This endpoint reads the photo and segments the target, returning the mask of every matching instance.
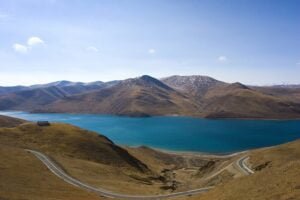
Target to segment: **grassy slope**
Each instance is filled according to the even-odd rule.
[[[20,169],[20,163],[26,162],[31,163],[32,159],[27,161],[19,158],[21,156],[15,156],[11,150],[11,147],[17,147],[19,152],[25,148],[38,150],[54,158],[64,170],[72,176],[92,185],[119,192],[137,194],[154,194],[164,192],[160,188],[163,183],[158,179],[156,174],[148,169],[149,168],[130,154],[124,149],[114,144],[105,137],[67,124],[52,124],[48,127],[40,127],[35,124],[29,123],[25,123],[13,128],[0,128],[0,145],[7,147],[9,150],[7,156],[0,156],[0,163],[9,162],[14,162],[17,166],[10,169],[12,171]],[[32,170],[37,179],[40,178],[45,181],[44,185],[48,184],[46,178],[40,177],[36,171],[28,168],[28,170]],[[25,179],[23,174],[16,174],[16,181]],[[68,193],[69,189],[65,191],[65,195],[72,196],[72,192]],[[28,181],[32,181],[34,185],[39,180],[30,180],[28,177]],[[12,192],[6,192],[7,196],[13,196]],[[6,173],[6,170],[0,169],[0,173]],[[5,191],[10,189],[3,185]],[[22,195],[18,190],[16,196]],[[37,160],[36,162],[43,166],[41,162]],[[13,177],[10,177],[12,185],[13,183]],[[37,193],[32,194],[33,198]],[[45,177],[48,175],[41,174]],[[33,159],[33,155],[29,154]],[[51,197],[50,191],[48,195]]]
[[[0,145],[0,158],[1,162],[0,169],[0,199],[3,200],[51,200],[57,199],[62,200],[98,200],[103,199],[96,195],[82,190],[62,181],[50,172],[37,158],[21,149]]]
[[[130,194],[158,194],[171,192],[171,190],[166,188],[175,181],[180,181],[181,183],[177,189],[182,190],[194,188],[201,185],[197,184],[190,185],[185,177],[192,177],[199,167],[204,165],[209,161],[201,159],[188,160],[180,156],[169,155],[145,148],[140,155],[138,149],[131,149],[129,153],[125,150],[115,145],[105,137],[99,135],[70,125],[62,124],[52,124],[48,127],[40,127],[31,123],[26,123],[14,128],[0,128],[0,145],[7,145],[22,148],[36,149],[45,153],[52,157],[71,175],[89,184],[110,190]],[[181,169],[186,167],[194,167],[193,171],[182,172],[176,170],[177,178],[169,175],[173,172],[166,173],[162,173],[163,169]],[[148,165],[149,164],[150,170],[141,162],[137,159],[140,159]],[[158,168],[154,167],[157,163]]]
[[[135,194],[153,194],[170,192],[159,188],[165,184],[154,171],[150,171],[147,166],[130,154],[124,149],[114,144],[106,137],[66,124],[53,124],[47,127],[40,127],[32,123],[25,123],[13,128],[0,128],[0,145],[22,148],[35,149],[45,153],[53,158],[71,175],[89,184],[107,189],[112,191]],[[6,162],[1,156],[0,163]],[[17,158],[16,162],[24,162]]]
[[[127,168],[133,170],[137,170],[145,173],[148,170],[146,166],[138,160],[132,156],[125,150],[116,145],[104,136],[66,124],[50,124],[52,125],[44,128],[32,123],[26,123],[14,128],[4,128],[0,129],[0,144],[32,149],[40,150],[40,151],[54,155],[56,154],[64,156],[92,161],[114,166]]]
[[[236,157],[228,158],[225,157],[221,158],[193,153],[184,153],[164,152],[148,148],[149,147],[139,147],[137,148],[128,148],[129,153],[146,163],[149,168],[155,171],[159,171],[164,174],[169,184],[173,181],[177,182],[175,183],[176,191],[184,191],[219,184],[222,182],[225,182],[237,176],[242,176],[238,170],[232,169],[226,173],[224,177],[224,173],[220,173],[219,175],[213,176],[215,173],[229,165],[236,159]]]
[[[125,194],[142,195],[150,194],[148,195],[159,194],[169,192],[159,188],[165,184],[157,178],[159,177],[152,175],[146,175],[144,174],[126,170],[115,167],[102,164],[86,160],[70,158],[58,156],[54,156],[54,159],[63,166],[63,167],[69,174],[78,179],[93,186],[103,188],[107,190],[113,191]]]
[[[19,125],[26,122],[25,121],[25,120],[15,118],[11,117],[5,116],[0,115],[0,127],[14,127]]]
[[[49,127],[41,127],[27,123],[14,128],[0,128],[0,197],[5,199],[18,199],[22,198],[33,199],[71,199],[93,199],[97,197],[68,185],[53,175],[32,155],[19,148],[30,148],[42,151],[55,158],[63,167],[71,175],[93,185],[120,192],[135,194],[147,194],[166,193],[171,191],[160,188],[176,181],[177,191],[191,189],[202,185],[201,178],[204,172],[208,172],[212,174],[228,164],[233,160],[226,160],[211,168],[205,160],[192,157],[173,156],[169,154],[155,151],[147,148],[133,149],[120,153],[109,140],[102,136],[69,125],[59,124],[54,124]],[[250,176],[233,179],[230,171],[225,171],[218,177],[212,180],[213,184],[219,184],[216,188],[206,194],[192,197],[189,199],[209,200],[207,199],[220,200],[251,199],[259,200],[268,199],[291,200],[296,199],[300,194],[300,140],[272,148],[255,150],[250,152],[250,165],[257,172]],[[158,176],[150,173],[137,158],[144,161],[151,170],[158,172],[170,169],[162,178],[167,180],[160,181]],[[20,188],[16,192],[15,188]]]
[[[217,187],[206,194],[188,198],[191,200],[248,200],[274,200],[272,199],[281,200],[297,200],[300,196],[300,140],[296,141],[268,149],[264,149],[252,151],[250,155],[250,163],[254,169],[257,169],[255,174],[249,176],[236,179],[230,181]]]

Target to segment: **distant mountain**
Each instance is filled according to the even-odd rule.
[[[300,118],[300,102],[287,99],[277,95],[277,96],[268,94],[256,89],[251,88],[240,83],[234,83],[232,84],[219,86],[212,89],[208,91],[205,95],[202,100],[204,103],[203,109],[204,113],[204,117],[215,118]]]
[[[80,85],[84,85],[86,83],[80,82],[74,82],[63,80],[62,81],[58,81],[45,84],[38,84],[30,86],[28,87],[32,89],[39,88],[43,88],[55,86],[58,87],[76,86]]]
[[[201,97],[202,96],[210,89],[215,86],[222,85],[226,84],[225,83],[212,78],[207,76],[195,76],[197,75],[189,76],[179,76],[175,75],[177,76],[172,76],[164,78],[161,79],[162,82],[173,88],[181,91],[187,93],[191,94],[197,97]]]
[[[73,95],[80,94],[97,90],[104,88],[110,87],[118,83],[118,81],[111,81],[106,83],[99,81],[92,82],[88,83],[79,82],[63,81],[59,81],[46,84],[41,84],[29,86],[0,87],[0,110],[23,110],[27,111],[38,110],[42,107],[62,98]]]
[[[134,78],[121,81],[117,84],[111,87],[102,89],[97,91],[84,94],[67,97],[55,102],[48,106],[45,111],[58,112],[78,112],[101,113],[136,116],[161,115],[172,115],[176,114],[181,115],[191,115],[193,111],[198,109],[197,104],[189,100],[189,97],[177,91],[154,78],[149,76],[141,76],[143,77]]]
[[[269,95],[278,97],[291,101],[298,102],[299,104],[300,100],[300,87],[293,86],[289,87],[268,86],[258,87],[254,87],[254,86],[250,88],[252,88],[256,90]]]
[[[277,88],[300,88],[300,84],[282,84],[280,85],[274,85],[268,87]]]
[[[280,88],[280,91],[274,87],[268,89],[260,87],[256,88],[244,85],[238,82],[230,84],[205,76],[173,76],[161,79],[166,84],[181,91],[194,96],[196,102],[201,105],[201,111],[197,114],[203,117],[214,118],[287,118],[292,117],[300,118],[300,101],[292,97],[299,95],[300,91],[291,92],[290,89],[284,88]],[[283,94],[285,94],[285,98],[283,98]]]
[[[94,90],[100,89],[106,86],[104,82],[99,81],[87,83],[79,82],[75,82],[67,81],[63,80],[63,81],[52,82],[47,84],[43,84],[33,85],[28,88],[31,89],[42,88],[55,87],[59,88],[69,95],[73,95],[81,93],[88,92]]]
[[[68,95],[64,92],[64,91],[57,87],[53,86],[52,87],[44,88],[39,88],[30,90],[26,90],[8,94],[0,96],[0,110],[23,110],[30,111],[46,105],[64,97]]]
[[[4,95],[8,94],[27,90],[31,90],[35,89],[42,88],[56,87],[61,89],[69,95],[78,94],[83,92],[87,92],[93,90],[99,89],[104,87],[111,86],[117,83],[117,81],[112,81],[105,83],[100,81],[90,82],[91,83],[75,82],[68,81],[62,80],[64,81],[58,81],[45,84],[39,84],[28,86],[13,86],[3,87],[5,86],[0,87],[0,95]]]
[[[112,80],[114,81],[103,82],[102,87],[105,88],[111,87],[115,85],[116,85],[122,81],[118,80]]]
[[[3,95],[0,94],[0,110],[22,110],[34,112],[60,112],[83,113],[97,113],[136,116],[169,115],[181,115],[214,118],[300,118],[300,88],[294,87],[264,87],[246,86],[239,82],[230,84],[205,76],[172,76],[159,80],[149,76],[145,75],[140,77],[128,79],[120,81],[84,83],[80,82],[60,81],[42,85],[37,85],[26,88],[14,88],[2,89]]]
[[[27,87],[23,86],[15,86],[1,87],[0,85],[0,95],[3,95],[11,93],[20,91],[28,89]]]

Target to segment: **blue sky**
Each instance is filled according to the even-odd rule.
[[[159,78],[171,75],[208,75],[227,82],[240,82],[257,85],[291,83],[300,83],[300,0],[294,0],[154,0],[149,1],[135,0],[42,0],[0,0],[0,85],[15,85],[20,84],[27,85],[60,80],[83,81],[107,80],[122,79],[148,74]]]

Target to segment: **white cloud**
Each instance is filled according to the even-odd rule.
[[[150,54],[155,54],[156,52],[156,50],[154,49],[149,49],[148,52]]]
[[[296,65],[300,65],[300,60],[297,64],[296,62]]]
[[[225,56],[219,56],[218,59],[219,62],[224,63],[228,61],[228,58]]]
[[[19,53],[25,53],[29,52],[32,48],[34,46],[36,46],[41,45],[45,43],[42,39],[38,37],[32,36],[33,37],[29,37],[27,41],[27,45],[25,45],[17,43],[14,44],[13,47],[14,50]]]
[[[85,49],[88,51],[95,52],[99,52],[99,51],[96,47],[92,46],[90,46]]]
[[[13,48],[16,52],[21,53],[27,53],[28,51],[28,47],[21,44],[15,43],[13,46]]]
[[[33,36],[29,38],[28,38],[27,42],[28,46],[33,46],[37,45],[44,44],[44,42],[41,38]]]

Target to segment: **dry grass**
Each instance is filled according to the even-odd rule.
[[[95,187],[103,188],[107,190],[125,194],[140,195],[144,195],[148,194],[150,195],[168,193],[168,191],[162,190],[160,187],[164,185],[163,182],[158,180],[157,177],[151,176],[145,176],[145,174],[137,173],[126,170],[120,170],[120,168],[93,162],[85,160],[76,159],[72,159],[64,157],[54,156],[55,160],[59,162],[70,175],[78,179]]]
[[[180,191],[197,188],[207,184],[199,178],[198,173],[206,167],[207,162],[216,159],[210,159],[199,157],[170,154],[161,152],[147,148],[141,148],[137,149],[133,148],[124,149],[115,145],[105,137],[70,125],[62,124],[53,124],[47,127],[40,127],[35,124],[27,123],[14,128],[4,128],[0,129],[0,144],[22,148],[35,149],[47,154],[56,160],[66,172],[82,181],[94,186],[117,192],[128,194],[163,194],[172,192],[173,190]],[[220,168],[225,161],[220,162],[216,162],[215,168],[210,172],[212,173]]]
[[[147,164],[147,165],[151,170],[161,174],[167,179],[169,185],[172,181],[176,181],[176,191],[184,191],[218,184],[226,181],[240,175],[238,170],[233,169],[223,170],[232,176],[224,176],[224,173],[220,173],[215,176],[214,175],[215,173],[232,164],[237,157],[227,158],[217,158],[213,156],[204,156],[200,154],[194,153],[185,153],[163,152],[145,147],[140,147],[138,148],[127,148],[130,154],[134,155],[137,158]],[[210,177],[210,176],[214,176],[214,181]]]
[[[249,152],[250,157],[249,164],[257,172],[250,176],[242,177],[231,164],[237,157],[220,159],[193,154],[177,154],[157,151],[145,147],[139,148],[129,148],[125,149],[117,146],[105,137],[70,125],[62,124],[53,124],[48,127],[40,127],[34,124],[26,123],[14,128],[0,128],[0,199],[26,199],[30,200],[43,199],[73,199],[77,200],[86,199],[91,200],[100,198],[95,195],[77,188],[66,183],[54,175],[36,158],[22,149],[27,148],[34,149],[44,152],[52,157],[71,175],[91,185],[126,194],[159,194],[168,193],[173,190],[178,191],[187,190],[209,185],[216,185],[216,188],[205,194],[192,197],[188,199],[210,200],[271,200],[275,199],[284,200],[296,200],[300,195],[300,140],[275,147],[255,150]],[[208,180],[215,173],[219,174]],[[222,170],[225,166],[227,170]],[[177,199],[187,199],[186,197]]]
[[[5,146],[0,145],[0,199],[3,200],[69,200],[98,200],[103,199],[96,195],[75,187],[63,181],[50,172],[36,157],[31,154],[26,152],[22,149]]]
[[[73,158],[88,160],[100,163],[129,169],[135,171],[147,172],[148,170],[144,164],[132,156],[125,150],[115,144],[107,138],[96,133],[81,129],[77,127],[65,124],[51,124],[51,126],[41,127],[31,123],[23,124],[15,128],[4,128],[0,129],[0,144],[15,146],[23,148],[35,149],[51,155],[60,155]]]
[[[298,200],[300,196],[300,140],[294,142],[267,149],[256,150],[250,153],[250,159],[251,157],[250,163],[252,167],[257,169],[256,173],[252,175],[231,180],[218,186],[208,193],[189,198],[191,200],[258,200]]]
[[[14,127],[19,125],[26,122],[25,121],[25,120],[14,118],[6,116],[4,116],[0,115],[0,128],[3,127]]]
[[[14,128],[0,128],[0,145],[12,146],[24,149],[34,149],[42,152],[52,157],[71,175],[89,184],[109,189],[109,190],[127,193],[133,193],[134,188],[142,194],[147,193],[155,194],[159,192],[165,192],[160,189],[162,182],[158,180],[156,174],[149,170],[147,166],[130,154],[124,149],[114,144],[106,137],[66,124],[52,124],[47,127],[40,127],[35,124],[27,123]]]

